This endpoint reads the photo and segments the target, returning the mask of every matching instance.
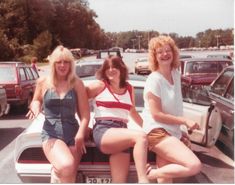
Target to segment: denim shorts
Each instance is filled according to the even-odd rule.
[[[67,146],[74,146],[75,144],[75,137],[79,128],[79,125],[75,123],[76,124],[63,123],[59,123],[51,124],[46,121],[45,120],[41,134],[42,143],[44,141],[52,138],[59,139],[65,142]]]
[[[101,140],[104,134],[108,129],[113,128],[127,128],[127,124],[122,122],[123,121],[111,120],[97,120],[93,128],[93,138],[96,145],[99,149],[100,151],[101,144]],[[128,150],[124,150],[123,152],[128,153],[130,153],[130,149],[126,149]]]

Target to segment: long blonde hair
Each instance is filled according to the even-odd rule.
[[[159,67],[156,55],[156,50],[164,45],[168,44],[171,48],[173,53],[173,61],[171,65],[171,67],[176,69],[177,68],[180,66],[179,56],[179,52],[178,48],[175,43],[173,39],[169,36],[161,35],[160,36],[152,38],[149,42],[149,49],[148,54],[149,62],[149,66],[151,70],[152,71],[156,71]]]
[[[58,46],[57,46],[48,58],[49,60],[50,68],[49,81],[49,85],[51,88],[55,88],[59,81],[58,81],[56,72],[55,67],[55,62],[57,61],[61,61],[61,60],[70,62],[70,68],[67,77],[68,83],[68,87],[69,89],[74,87],[77,76],[76,77],[75,66],[75,60],[70,50],[67,48],[61,45],[60,45]]]

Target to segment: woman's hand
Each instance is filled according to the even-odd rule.
[[[192,120],[188,119],[185,118],[185,125],[186,125],[188,129],[188,133],[191,134],[193,130],[198,129],[200,129],[200,127],[198,123]]]
[[[41,103],[39,101],[33,100],[35,101],[32,101],[29,107],[29,111],[28,112],[26,115],[26,117],[30,118],[28,119],[32,119],[36,118],[41,111]]]
[[[189,148],[191,148],[191,142],[189,137],[187,133],[183,131],[182,134],[182,136],[180,140]]]
[[[86,149],[85,145],[84,138],[79,136],[79,135],[80,134],[76,135],[75,140],[75,145],[77,149],[77,151],[81,153],[81,154],[85,154],[86,153]]]

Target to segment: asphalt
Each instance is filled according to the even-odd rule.
[[[192,149],[199,158],[203,164],[202,169],[200,173],[192,177],[190,177],[183,179],[177,179],[176,182],[179,183],[198,183],[209,184],[207,183],[216,184],[234,184],[235,181],[234,176],[234,169],[235,165],[234,160],[233,160],[226,155],[215,146],[208,148],[193,144]]]

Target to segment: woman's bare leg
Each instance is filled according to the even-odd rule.
[[[156,156],[156,164],[157,168],[160,168],[164,166],[169,164],[169,161],[168,161],[164,159],[159,156]],[[157,182],[159,183],[163,183],[172,184],[173,183],[173,179],[171,178],[163,178],[159,177],[158,179],[157,177]]]
[[[190,176],[197,174],[200,171],[201,167],[201,163],[200,161],[192,151],[179,140],[176,138],[172,136],[168,136],[164,139],[153,148],[153,151],[157,154],[157,158],[158,156],[166,161],[169,161],[169,164],[164,165],[160,168],[155,169],[151,170],[149,174],[148,175],[149,179],[164,178],[168,179],[169,178],[174,178]]]
[[[112,183],[126,183],[127,181],[128,174],[129,170],[130,160],[130,155],[131,154],[122,152],[120,153],[112,154],[110,157],[110,164],[112,180]]]
[[[112,154],[119,153],[124,150],[130,147],[133,147],[133,155],[137,171],[138,178],[139,182],[144,183],[145,181],[145,183],[149,182],[146,173],[147,153],[147,138],[144,132],[137,131],[120,128],[110,128],[112,129],[107,130],[103,136],[101,142],[101,150],[105,153]]]
[[[52,172],[55,176],[56,177],[58,177],[58,182],[63,183],[68,183],[75,182],[74,172],[76,168],[75,166],[76,164],[76,160],[71,152],[70,148],[61,140],[57,139],[50,139],[48,140],[43,142],[43,149],[46,156],[48,160],[49,160],[53,167]]]

